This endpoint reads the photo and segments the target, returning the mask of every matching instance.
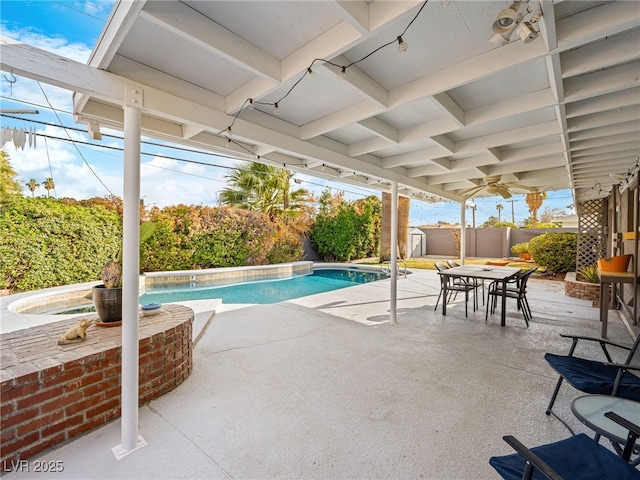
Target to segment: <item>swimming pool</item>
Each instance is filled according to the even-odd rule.
[[[156,288],[148,289],[140,298],[140,303],[144,304],[153,302],[162,303],[216,298],[227,304],[249,303],[256,304],[265,304],[276,303],[310,295],[334,290],[379,280],[387,277],[385,273],[367,271],[338,269],[316,269],[310,274],[280,279],[264,280],[252,282],[246,282],[224,286],[165,288]]]

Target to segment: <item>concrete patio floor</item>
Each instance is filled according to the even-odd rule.
[[[4,478],[152,479],[199,478],[269,479],[278,478],[354,479],[415,478],[438,479],[489,479],[498,477],[487,462],[491,455],[512,453],[501,437],[511,433],[530,446],[566,438],[570,434],[558,420],[544,413],[557,378],[542,357],[546,351],[567,353],[570,342],[559,337],[560,333],[600,334],[598,311],[590,302],[565,296],[562,282],[532,278],[528,295],[534,318],[528,329],[513,300],[508,302],[507,327],[500,327],[499,313],[485,321],[483,308],[465,318],[461,295],[444,316],[434,309],[440,285],[434,270],[417,270],[398,281],[398,324],[389,323],[389,279],[278,304],[239,307],[221,305],[209,323],[200,323],[202,333],[194,350],[194,370],[190,377],[174,391],[140,408],[139,429],[148,445],[118,461],[110,449],[120,443],[119,420],[40,456],[36,460],[61,461],[63,473],[7,473]],[[572,416],[569,402],[580,393],[564,385],[556,408],[577,432],[591,432]],[[609,338],[631,343],[631,334],[615,312],[610,313]],[[582,354],[596,356],[596,350],[582,350]]]

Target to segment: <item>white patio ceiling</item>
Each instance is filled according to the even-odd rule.
[[[505,1],[430,0],[404,35],[409,50],[400,54],[395,42],[347,69],[344,79],[340,79],[341,66],[347,66],[400,35],[423,5],[417,1],[141,1],[117,3],[88,63],[154,90],[153,98],[144,98],[142,127],[145,135],[275,164],[312,175],[386,189],[397,180],[400,193],[418,198],[436,197],[460,201],[462,191],[483,183],[485,176],[501,175],[501,181],[545,189],[573,189],[576,202],[604,196],[636,165],[640,147],[640,3],[633,1],[591,1],[529,2],[532,11],[541,10],[540,37],[526,45],[515,32],[507,46],[498,46],[488,41],[495,16],[511,2]],[[78,93],[75,98],[76,120],[122,128],[123,112],[120,101]],[[255,110],[248,109],[248,98],[256,103]],[[313,75],[305,74],[313,59]],[[279,101],[279,116],[271,104]]]

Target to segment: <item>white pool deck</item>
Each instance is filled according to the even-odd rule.
[[[139,409],[139,431],[148,445],[117,461],[111,449],[120,443],[119,420],[30,460],[31,470],[35,460],[59,461],[65,470],[61,473],[15,472],[2,475],[5,479],[44,478],[67,479],[308,479],[485,479],[499,478],[487,462],[491,455],[511,453],[502,436],[511,433],[530,446],[566,438],[570,434],[560,422],[544,413],[557,378],[543,358],[545,352],[568,352],[569,344],[559,333],[600,335],[599,311],[587,301],[565,296],[563,282],[531,278],[528,296],[534,317],[528,329],[513,300],[508,303],[507,327],[500,327],[499,313],[486,320],[483,308],[465,318],[462,296],[450,306],[445,317],[433,309],[440,289],[437,274],[431,270],[417,270],[398,281],[397,325],[389,323],[389,279],[272,305],[232,306],[192,303],[197,316],[193,374],[175,390]],[[555,407],[576,431],[592,433],[572,416],[569,402],[581,393],[565,385]],[[631,334],[616,312],[611,311],[608,337],[631,344]],[[597,350],[580,350],[583,355],[596,356]]]

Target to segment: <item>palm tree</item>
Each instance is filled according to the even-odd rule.
[[[496,208],[498,212],[498,222],[501,222],[501,212],[503,209],[504,208],[502,204],[498,203],[496,206]]]
[[[31,192],[32,194],[32,198],[34,197],[34,193],[36,189],[40,187],[40,184],[33,178],[32,177],[26,185]]]
[[[526,194],[526,202],[528,206],[531,213],[532,220],[531,223],[532,228],[536,227],[538,222],[537,213],[542,204],[543,201],[547,196],[546,192],[540,192],[536,190],[536,191]]]
[[[55,189],[55,185],[54,181],[52,177],[47,177],[43,183],[44,188],[47,190],[47,197],[51,196],[50,195],[50,190],[51,190]]]
[[[230,186],[220,191],[218,200],[220,204],[266,213],[272,220],[278,217],[286,217],[301,209],[307,199],[308,193],[306,189],[290,190],[290,184],[293,174],[286,170],[276,167],[255,162],[237,164],[225,178]]]
[[[291,190],[290,184],[293,174],[287,170],[276,167],[255,162],[250,162],[242,164],[237,164],[226,177],[229,186],[220,191],[218,199],[220,204],[266,213],[277,228],[276,243],[294,245],[301,245],[303,237],[307,235],[311,226],[308,201],[309,197],[307,190],[302,188]]]

